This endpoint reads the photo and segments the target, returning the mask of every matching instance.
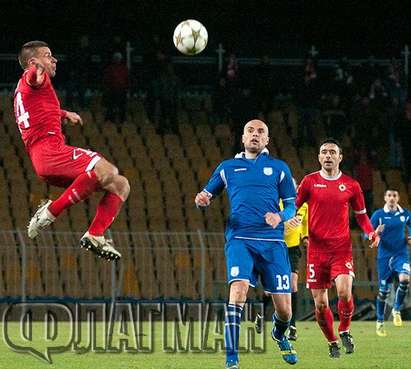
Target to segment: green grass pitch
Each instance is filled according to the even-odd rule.
[[[315,322],[298,322],[298,329],[299,337],[295,345],[300,360],[293,368],[308,369],[365,369],[370,368],[393,369],[411,369],[411,322],[405,322],[403,327],[394,327],[390,320],[385,324],[389,335],[383,339],[375,335],[375,322],[353,322],[352,331],[356,344],[356,352],[351,355],[342,354],[340,359],[329,359],[327,344]],[[224,353],[220,351],[216,353],[165,353],[162,348],[162,328],[161,323],[155,323],[154,331],[155,349],[153,353],[98,353],[88,352],[82,353],[68,352],[51,354],[53,363],[49,364],[29,354],[13,352],[6,344],[3,336],[0,348],[0,369],[84,369],[147,369],[151,368],[172,369],[199,369],[224,368]],[[240,369],[277,368],[289,368],[290,366],[282,361],[278,349],[269,336],[269,323],[266,323],[265,336],[265,351],[261,353],[246,353],[240,354]],[[34,344],[40,348],[45,345],[42,339],[42,335],[33,329]],[[10,322],[9,328],[17,338],[18,325]],[[58,328],[68,331],[68,325],[65,323]],[[18,343],[15,337],[13,343],[27,345],[21,339]],[[250,327],[251,323],[242,323],[242,327]],[[36,344],[36,337],[40,338]]]

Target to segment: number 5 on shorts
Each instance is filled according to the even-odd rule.
[[[308,264],[309,278],[312,279],[316,276],[315,275],[314,264]]]

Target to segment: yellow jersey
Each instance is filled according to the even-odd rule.
[[[304,203],[297,211],[296,216],[301,222],[300,226],[293,228],[288,227],[287,222],[285,222],[284,232],[284,236],[285,242],[289,248],[299,246],[303,238],[308,237],[308,204]]]

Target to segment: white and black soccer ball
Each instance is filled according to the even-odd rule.
[[[187,19],[189,20],[182,21],[175,29],[173,37],[173,41],[176,48],[182,53],[186,55],[194,55],[199,53],[204,50],[207,44],[208,38],[208,33],[206,29],[199,21],[191,19]]]

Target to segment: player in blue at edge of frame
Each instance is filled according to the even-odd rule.
[[[245,150],[231,159],[225,160],[217,166],[204,189],[196,195],[195,202],[198,207],[208,207],[212,198],[226,189],[231,208],[225,234],[226,240],[225,251],[228,282],[230,286],[229,299],[225,315],[226,368],[235,369],[239,368],[238,349],[241,318],[249,287],[254,287],[259,274],[266,293],[271,294],[274,307],[272,338],[277,343],[283,358],[288,364],[294,364],[298,361],[296,352],[284,334],[289,326],[292,313],[291,306],[291,272],[287,247],[284,241],[284,222],[295,215],[295,190],[290,170],[286,163],[270,156],[266,147],[269,141],[267,125],[260,120],[251,120],[245,125],[242,140]],[[285,206],[280,212],[280,198]]]
[[[385,225],[378,248],[377,261],[379,288],[379,292],[376,303],[377,309],[377,315],[376,332],[378,336],[383,337],[387,335],[384,325],[384,318],[386,306],[386,300],[391,290],[393,282],[393,278],[398,275],[399,282],[392,311],[393,320],[394,326],[402,326],[402,321],[400,309],[407,292],[410,278],[410,268],[408,246],[411,242],[411,214],[409,210],[402,208],[399,204],[399,192],[395,189],[390,188],[385,191],[384,199],[385,203],[383,208],[377,210],[372,214],[371,221],[372,225],[376,227],[381,224]]]

